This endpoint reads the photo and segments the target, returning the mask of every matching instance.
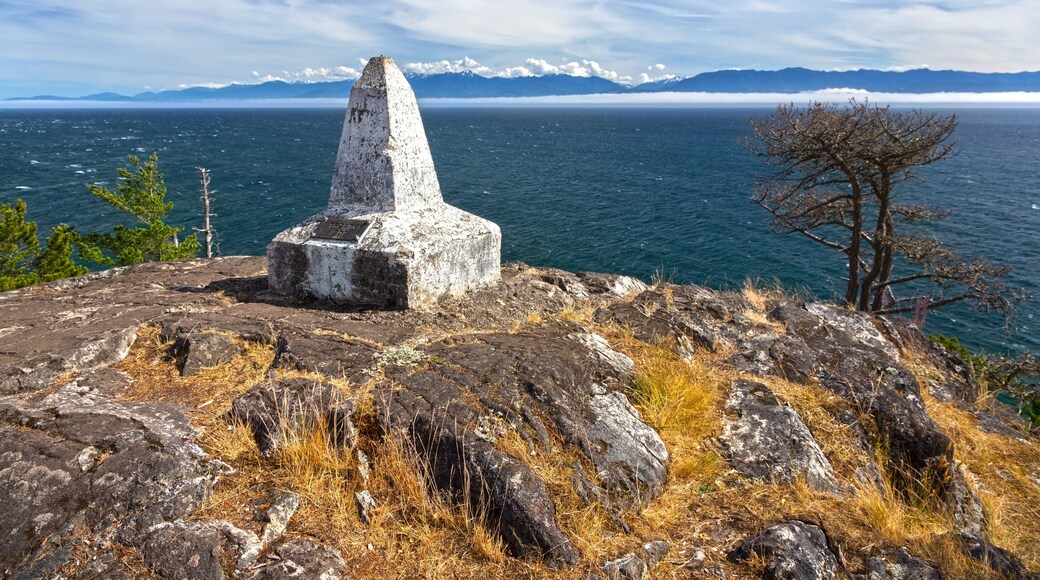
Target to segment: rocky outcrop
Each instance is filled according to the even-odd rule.
[[[332,384],[307,379],[275,379],[267,383],[257,385],[233,401],[227,418],[230,423],[238,423],[250,428],[261,453],[266,457],[270,457],[285,444],[286,435],[300,436],[313,429],[323,429],[336,444],[347,448],[352,447],[356,438],[356,430],[351,419],[355,405]]]
[[[111,328],[104,332],[81,331],[79,337],[71,338],[72,345],[66,345],[70,340],[64,336],[52,341],[33,345],[40,354],[19,360],[19,351],[0,353],[0,360],[5,359],[7,364],[0,373],[0,395],[37,390],[63,374],[86,371],[110,365],[124,359],[137,336],[137,325],[132,326]],[[31,327],[27,326],[6,327],[6,336],[17,335]],[[71,318],[76,314],[65,314]],[[80,337],[83,341],[76,345]]]
[[[608,580],[640,580],[646,577],[650,570],[658,565],[670,550],[670,544],[663,540],[657,540],[644,545],[639,552],[630,552],[617,559],[606,562],[603,567],[603,571]]]
[[[505,540],[515,554],[539,553],[553,561],[572,562],[578,554],[555,525],[553,502],[530,468],[493,447],[495,434],[481,424],[500,419],[533,447],[549,453],[549,428],[559,433],[565,443],[579,449],[592,466],[610,504],[625,510],[660,495],[667,475],[668,453],[656,432],[645,424],[619,388],[627,378],[618,368],[619,354],[604,354],[604,346],[588,347],[588,340],[574,339],[559,330],[545,329],[530,333],[477,335],[446,339],[422,348],[423,356],[438,363],[421,367],[389,365],[383,369],[387,379],[400,386],[379,398],[377,415],[385,422],[385,429],[406,431],[420,450],[431,459],[434,475],[441,486],[464,493],[473,505],[490,505],[493,520],[501,521]]]
[[[663,341],[687,357],[696,346],[713,350],[734,350],[729,362],[741,371],[760,376],[772,375],[803,383],[815,382],[845,399],[855,410],[872,415],[880,438],[872,443],[886,450],[895,475],[912,479],[927,477],[941,488],[949,479],[949,468],[953,455],[953,444],[925,411],[920,388],[913,374],[901,363],[898,347],[877,328],[869,317],[829,305],[776,300],[768,304],[765,316],[770,325],[755,323],[746,314],[753,306],[743,297],[698,287],[672,286],[644,293],[631,302],[613,305],[598,312],[597,319],[623,325],[644,341]]]
[[[866,580],[942,580],[942,576],[931,566],[919,559],[909,554],[906,550],[901,548],[888,558],[879,556],[871,557],[867,562],[867,572],[865,576]]]
[[[228,468],[198,447],[199,429],[213,424],[191,423],[202,407],[219,429],[240,423],[252,434],[265,466],[276,467],[287,435],[320,428],[342,452],[350,485],[342,509],[357,510],[360,531],[386,524],[392,496],[379,488],[379,446],[390,438],[414,451],[430,493],[470,509],[513,556],[575,572],[639,578],[654,566],[683,565],[708,575],[738,566],[719,557],[736,545],[733,563],[758,553],[772,577],[833,578],[839,561],[827,546],[826,523],[776,522],[751,511],[737,489],[776,489],[803,478],[829,502],[852,502],[851,484],[882,486],[874,460],[860,467],[874,475],[857,483],[847,457],[842,458],[802,404],[784,397],[802,387],[825,395],[833,429],[846,429],[859,457],[872,458],[877,447],[888,451],[890,472],[936,476],[953,525],[947,538],[1000,573],[1029,577],[1022,560],[988,542],[981,488],[923,405],[921,387],[941,395],[940,386],[982,428],[1025,442],[1030,435],[995,412],[982,413],[968,400],[976,387],[955,360],[935,365],[945,380],[919,386],[896,345],[917,339],[900,329],[832,306],[777,299],[755,304],[742,295],[689,286],[647,286],[631,278],[507,265],[501,282],[423,311],[364,310],[325,302],[292,302],[268,291],[261,258],[232,258],[143,266],[0,295],[0,419],[0,576],[132,577],[145,568],[165,578],[338,577],[376,555],[342,553],[299,531],[309,502],[282,486],[259,489],[265,499],[226,521],[199,510]],[[698,450],[722,464],[717,478],[689,482],[659,433],[641,415],[632,396],[640,371],[635,340],[663,346],[688,359],[725,359],[720,403],[707,415],[715,422]],[[200,397],[198,408],[143,399],[128,374],[175,363],[187,376],[164,375],[208,390],[211,373],[193,371],[247,360],[234,352],[258,346],[270,355],[251,381],[225,397]],[[928,565],[885,545],[849,557],[850,573],[890,577],[927,577]],[[737,500],[733,506],[707,505],[711,529],[661,533],[640,518],[668,501],[686,523],[721,489]],[[620,542],[593,557],[572,526],[582,502]],[[142,325],[156,325],[171,348],[153,359],[125,358]],[[679,555],[661,564],[663,542],[642,543],[665,536]]]
[[[831,465],[803,421],[794,410],[781,404],[775,395],[764,384],[740,379],[734,383],[725,409],[735,417],[726,421],[721,439],[723,452],[738,471],[748,476],[778,483],[790,483],[802,476],[809,485],[822,490],[837,491],[838,487]]]
[[[230,336],[211,332],[179,334],[174,344],[173,349],[182,376],[190,376],[196,374],[202,369],[214,367],[226,362],[241,352],[241,348],[234,344]]]
[[[877,329],[868,317],[827,305],[781,303],[769,313],[769,317],[783,324],[787,331],[788,340],[777,343],[770,350],[771,356],[785,377],[794,380],[814,379],[874,418],[880,438],[896,477],[930,478],[937,488],[949,479],[948,471],[953,459],[953,444],[926,412],[918,383],[912,373],[901,364],[896,346]]]
[[[341,557],[331,548],[319,545],[307,539],[298,538],[288,541],[276,548],[277,560],[271,564],[258,569],[247,577],[253,580],[280,580],[286,578],[301,578],[325,580],[337,580],[345,575],[345,565]]]
[[[174,405],[121,402],[113,396],[127,385],[128,377],[116,371],[102,370],[86,374],[37,401],[26,402],[9,397],[0,401],[0,496],[5,507],[0,513],[0,530],[4,531],[4,549],[0,551],[0,574],[15,577],[49,577],[81,555],[105,553],[109,542],[117,539],[129,545],[141,544],[154,528],[190,515],[208,497],[215,480],[229,468],[208,458],[194,442],[194,429]]]
[[[769,527],[756,536],[747,540],[728,556],[737,561],[747,559],[755,555],[764,559],[766,565],[761,578],[768,580],[833,580],[837,578],[838,564],[834,554],[829,550],[824,532],[817,526],[798,521],[791,521]]]

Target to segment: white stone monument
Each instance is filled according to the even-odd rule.
[[[494,283],[500,276],[501,235],[498,225],[444,203],[414,93],[391,57],[372,57],[352,89],[339,147],[328,209],[277,235],[267,248],[269,285],[277,293],[304,298],[322,298],[350,304],[395,308],[428,307],[445,295],[457,295],[474,288]]]

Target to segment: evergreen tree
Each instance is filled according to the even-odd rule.
[[[38,256],[35,261],[35,269],[42,283],[84,274],[88,272],[88,268],[79,264],[73,259],[74,247],[79,237],[72,227],[63,223],[52,228],[51,233],[46,242],[45,248]]]
[[[37,237],[38,227],[36,223],[26,220],[27,206],[20,198],[13,206],[8,204],[0,205],[0,291],[7,291],[35,284],[83,274],[87,272],[87,268],[76,263],[72,256],[77,235],[73,228],[65,224],[60,224],[52,229],[45,246],[42,251]]]
[[[157,154],[153,152],[148,161],[143,162],[136,156],[128,156],[131,168],[121,167],[117,171],[121,180],[114,191],[97,184],[87,185],[92,194],[109,204],[133,216],[143,225],[135,228],[122,225],[115,225],[112,233],[91,233],[81,237],[77,242],[80,258],[108,266],[123,266],[149,261],[162,261],[191,259],[197,255],[199,247],[197,237],[193,234],[178,243],[177,236],[183,229],[170,226],[162,222],[174,204],[165,200],[166,190],[162,173],[157,169]]]
[[[40,278],[32,269],[33,261],[39,252],[39,242],[37,238],[37,226],[35,222],[26,221],[26,203],[19,198],[13,206],[8,204],[0,204],[0,291],[6,291],[38,283]]]

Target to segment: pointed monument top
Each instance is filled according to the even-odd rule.
[[[375,212],[412,210],[440,206],[443,202],[438,181],[414,93],[404,76],[390,57],[378,56],[370,59],[361,77],[353,84],[339,147],[328,207],[369,210]]]

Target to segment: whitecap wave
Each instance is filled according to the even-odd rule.
[[[1040,204],[1034,203],[1033,203],[1031,207],[1035,210],[1040,210]]]

